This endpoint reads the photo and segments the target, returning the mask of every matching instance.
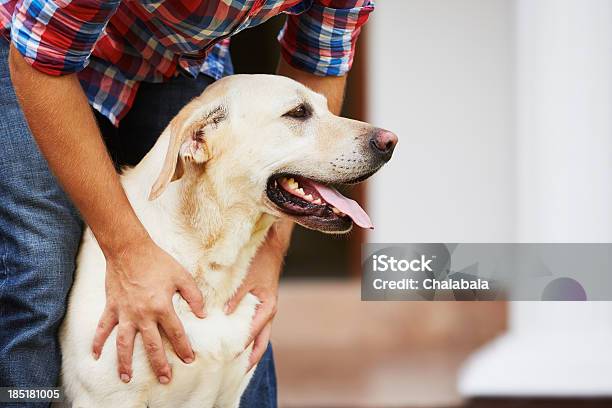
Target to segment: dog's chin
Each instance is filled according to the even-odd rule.
[[[334,234],[348,233],[353,228],[353,219],[348,215],[343,213],[337,208],[325,200],[314,185],[322,183],[299,175],[283,174],[274,175],[268,179],[265,192],[267,205],[278,215],[290,218],[295,222],[307,228],[325,233]],[[353,184],[361,181],[369,176],[364,177],[360,177],[345,184]]]

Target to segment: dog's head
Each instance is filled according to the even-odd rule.
[[[160,176],[151,190],[150,199],[158,197],[170,182],[188,173],[203,174],[213,183],[220,200],[232,205],[241,204],[260,206],[262,211],[277,216],[287,216],[305,227],[329,233],[340,233],[349,231],[354,223],[366,228],[372,227],[369,217],[358,204],[340,194],[332,185],[357,183],[371,176],[391,158],[398,137],[392,133],[367,124],[333,115],[328,109],[326,99],[295,81],[281,76],[265,75],[236,75],[219,80],[186,106],[172,121],[164,133],[168,134],[169,146]]]

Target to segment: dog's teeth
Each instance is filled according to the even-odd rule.
[[[283,177],[281,180],[281,184],[282,184],[287,188],[288,188],[291,190],[297,190],[299,186],[297,182],[293,179],[295,178],[289,178]]]
[[[289,178],[287,182],[288,186],[293,190],[295,190],[299,187],[298,183],[293,179],[295,178]]]
[[[303,189],[301,188],[299,188],[295,190],[297,193],[303,196],[305,195],[303,194],[305,194]]]
[[[307,195],[306,196],[305,194],[304,199],[308,201],[312,201],[313,200],[313,196],[310,194]]]
[[[318,204],[318,205],[322,204],[322,203],[321,199],[317,198],[316,200],[312,201],[314,204]]]

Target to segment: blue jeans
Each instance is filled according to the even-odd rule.
[[[9,76],[8,63],[8,43],[0,36],[0,386],[25,388],[36,387],[52,387],[57,385],[61,360],[57,337],[57,331],[65,312],[67,296],[72,283],[75,261],[83,226],[80,216],[52,174],[37,147],[17,102]],[[165,126],[180,108],[212,82],[212,78],[201,76],[196,79],[180,77],[163,84],[142,84],[133,108],[117,129],[99,114],[98,121],[110,153],[117,166],[136,164],[151,147]],[[276,407],[276,379],[271,346],[267,350],[241,401],[241,408]],[[20,403],[15,407],[44,407],[47,403]]]

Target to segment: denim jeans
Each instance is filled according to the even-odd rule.
[[[72,282],[76,256],[83,226],[80,216],[50,171],[35,142],[17,102],[9,76],[8,65],[8,42],[0,37],[0,305],[0,386],[25,388],[57,386],[61,360],[57,337],[57,331],[65,312],[67,296]],[[195,79],[180,76],[164,84],[142,84],[132,109],[117,129],[106,118],[96,115],[110,154],[117,166],[137,164],[153,144],[171,118],[191,99],[202,92],[213,80],[203,75]],[[271,347],[269,345],[241,401],[242,408],[276,407],[276,379]],[[44,407],[47,403],[19,403],[15,407]]]

